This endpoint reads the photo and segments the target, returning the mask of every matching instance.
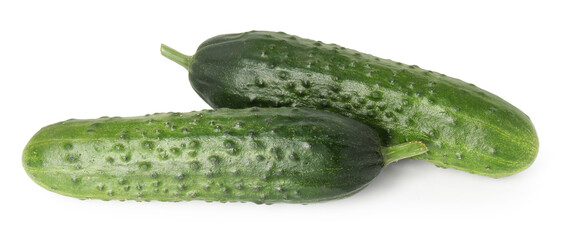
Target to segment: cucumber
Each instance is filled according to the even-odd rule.
[[[527,168],[534,162],[538,152],[538,138],[534,127],[529,117],[517,108],[495,95],[463,81],[417,67],[376,57],[332,44],[326,44],[278,32],[253,31],[244,33],[216,36],[202,43],[193,56],[186,56],[164,45],[161,50],[162,54],[188,69],[191,85],[206,102],[214,108],[278,107],[283,106],[309,107],[338,113],[365,123],[378,131],[385,145],[389,146],[411,141],[422,141],[429,147],[429,152],[414,158],[425,160],[443,168],[452,168],[497,178],[511,175]]]
[[[427,149],[422,143],[412,142],[388,148],[380,148],[380,138],[373,129],[354,120],[332,113],[310,109],[282,108],[264,109],[253,108],[239,110],[223,109],[184,113],[164,113],[135,117],[122,118],[118,117],[87,120],[70,120],[46,126],[34,135],[25,148],[23,155],[23,165],[28,175],[41,186],[56,193],[83,199],[157,201],[177,201],[198,199],[208,201],[249,201],[259,203],[272,203],[279,202],[304,203],[329,200],[349,196],[363,188],[378,174],[385,165],[402,158],[424,153]]]

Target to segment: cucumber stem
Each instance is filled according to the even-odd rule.
[[[192,56],[185,55],[164,44],[161,44],[161,54],[167,58],[177,63],[189,71],[189,67],[191,63],[192,59]]]
[[[384,167],[392,163],[402,159],[408,158],[422,154],[427,152],[428,150],[427,146],[423,143],[418,141],[412,141],[414,142],[409,142],[396,145],[384,148],[382,152],[384,157]]]

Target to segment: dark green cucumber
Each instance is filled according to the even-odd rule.
[[[179,201],[197,199],[209,201],[251,201],[261,203],[285,202],[302,203],[328,200],[349,196],[366,186],[380,171],[385,165],[393,161],[425,152],[427,148],[421,143],[408,143],[380,151],[380,137],[373,129],[354,120],[332,113],[307,109],[285,108],[261,109],[252,108],[239,110],[221,109],[187,113],[167,113],[125,118],[103,118],[92,120],[69,120],[44,127],[30,140],[23,153],[23,166],[34,181],[45,188],[61,194],[84,199],[98,199]]]
[[[284,106],[302,106],[323,109],[350,117],[365,123],[376,129],[384,140],[384,144],[391,145],[415,140],[424,142],[429,148],[429,152],[415,158],[431,162],[440,167],[458,169],[477,174],[495,177],[504,177],[524,170],[532,164],[538,152],[538,139],[533,125],[528,116],[504,100],[471,84],[437,73],[401,63],[379,58],[335,45],[305,39],[283,33],[254,31],[245,33],[222,35],[210,39],[201,44],[193,56],[186,56],[164,45],[161,50],[163,55],[177,62],[189,70],[190,82],[199,95],[212,107],[243,108],[253,106],[267,107]]]

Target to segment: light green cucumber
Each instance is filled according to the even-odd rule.
[[[162,201],[202,200],[209,201],[250,201],[258,203],[273,203],[277,202],[306,203],[342,198],[353,194],[369,184],[385,165],[397,160],[426,152],[425,144],[413,142],[382,149],[379,136],[373,129],[359,122],[330,112],[291,108],[265,109],[252,108],[236,110],[224,109],[184,113],[164,113],[137,117],[63,121],[43,128],[29,140],[23,154],[23,166],[30,177],[37,183],[48,190],[65,195],[83,199]]]

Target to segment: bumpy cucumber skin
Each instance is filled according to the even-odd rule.
[[[414,158],[425,160],[444,168],[453,168],[491,177],[504,177],[524,170],[532,164],[538,154],[538,138],[531,120],[523,112],[499,97],[463,81],[417,67],[379,58],[335,45],[305,39],[283,33],[255,31],[244,33],[223,35],[211,38],[200,45],[192,59],[189,69],[190,82],[199,95],[212,107],[243,108],[253,106],[267,107],[288,106],[306,106],[335,112],[366,123],[378,131],[385,144],[389,145],[412,141],[420,141],[427,144],[429,152]]]
[[[384,164],[379,148],[380,144],[378,134],[371,128],[354,120],[329,112],[295,108],[267,109],[252,108],[237,110],[224,109],[185,113],[164,113],[130,118],[103,118],[92,120],[69,120],[44,127],[31,138],[23,153],[23,165],[28,174],[36,183],[49,190],[65,195],[85,199],[159,201],[201,200],[228,202],[234,201],[264,203],[286,202],[295,203],[305,203],[329,200],[349,196],[360,190],[378,175]]]

